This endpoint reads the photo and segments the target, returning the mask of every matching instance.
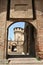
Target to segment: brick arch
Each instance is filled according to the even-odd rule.
[[[7,29],[12,25],[15,23],[21,22],[25,22],[32,25],[33,27],[37,29],[36,22],[36,20],[32,22],[33,21],[23,21],[19,20],[21,21],[13,21],[15,22],[9,21],[7,23]]]
[[[5,24],[7,22],[7,26],[5,27],[7,27],[11,24],[17,22],[17,20],[19,21],[17,18],[16,22],[15,20],[11,21],[13,20],[9,21],[11,20],[7,21],[6,22],[6,12],[3,12],[0,14],[1,18],[4,18],[2,19],[0,19],[3,23],[3,20]],[[35,27],[36,30],[37,28],[37,20],[32,20],[34,21],[30,20],[32,21],[27,20],[25,21],[31,24]],[[7,35],[5,39],[5,45],[6,43]],[[20,21],[21,21],[21,20],[20,19]],[[23,21],[23,20],[22,19],[22,21]],[[6,35],[6,32],[5,33]],[[6,51],[5,50],[5,52],[6,52]]]
[[[36,23],[37,25],[36,21],[36,20],[33,22],[29,21],[31,22],[27,21],[18,21],[10,22],[10,20],[7,24],[7,29],[8,31],[9,27],[16,23],[20,22],[24,22],[29,24],[33,26],[35,30],[37,30],[37,26]]]
[[[5,39],[4,39],[4,34],[6,34],[6,32],[5,32],[5,25],[6,25],[7,0],[5,0],[5,1],[3,0],[2,3],[0,2],[0,26],[2,28],[3,27],[4,29],[0,29],[3,30],[4,32],[3,32],[4,34],[2,34],[3,37],[3,40],[2,41],[4,40],[5,41],[5,48],[6,48],[6,37],[5,37]],[[43,23],[42,22],[43,22],[43,17],[40,17],[40,15],[39,16],[37,15],[37,20],[33,21],[29,23],[32,23],[33,26],[38,30],[38,34],[37,35],[40,36],[41,35],[42,36],[42,34],[39,34],[39,31],[40,31],[39,27],[42,28],[40,26],[42,26]],[[36,7],[36,11],[38,11],[38,14],[39,14],[39,10],[41,14],[43,12],[43,0],[42,1],[41,0],[39,2],[40,2],[39,5],[38,5],[38,1],[36,6],[38,6],[38,7]],[[41,39],[43,40],[43,39],[39,37],[37,40],[38,40],[38,43],[43,43],[39,40],[38,39],[40,38]],[[9,23],[8,23],[8,27],[12,22],[10,22],[8,21]],[[6,53],[5,52],[6,52],[6,49],[4,53],[4,56],[6,56]],[[4,6],[4,9],[3,6]],[[3,25],[3,24],[5,24]],[[37,1],[37,0],[36,1]],[[3,2],[4,1],[4,2]],[[1,5],[2,5],[2,6]],[[40,6],[39,5],[40,5]],[[12,9],[11,9],[12,10]],[[37,13],[37,12],[36,12]],[[42,15],[43,16],[43,15]],[[37,27],[38,26],[38,27]],[[0,34],[1,35],[1,34]],[[6,35],[5,35],[6,36]],[[3,42],[4,43],[4,42]]]
[[[26,20],[23,20],[19,19],[21,20],[16,19],[18,20],[15,20],[11,21],[13,20],[6,21],[6,11],[2,12],[1,12],[0,16],[1,16],[0,22],[1,21],[5,23],[7,22],[7,29],[9,25],[18,21],[24,21]],[[37,22],[40,21],[40,15],[42,14],[38,15],[40,14],[38,12],[37,19],[35,20],[29,20],[31,21],[27,20],[26,21],[27,22],[33,25],[36,30],[37,30],[37,25],[38,27]],[[42,13],[41,11],[35,10],[39,12]],[[12,8],[11,10],[13,10]],[[1,22],[1,24],[2,24],[2,23]],[[7,37],[7,36],[6,35],[6,37]],[[5,39],[6,41],[6,38]]]
[[[37,47],[36,48],[37,42],[37,30],[35,26],[31,23],[26,21],[24,21],[22,22],[27,22],[28,24],[33,26],[34,30],[34,34],[35,40],[36,45],[35,46],[35,50]],[[14,23],[18,23],[17,22],[17,21],[15,22],[10,22],[8,26],[7,27],[7,46],[8,44],[8,32],[10,25],[11,27]],[[9,52],[7,51],[6,49],[7,53]],[[20,22],[22,21],[18,21],[19,22]],[[7,48],[8,50],[8,45]],[[37,49],[36,52],[37,54]]]

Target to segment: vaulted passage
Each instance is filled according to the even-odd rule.
[[[35,49],[35,42],[34,31],[34,27],[30,26],[30,56],[36,57],[34,56],[36,56],[35,52],[36,54]]]
[[[36,56],[35,53],[36,53],[35,50],[35,38],[34,34],[35,36],[35,31],[34,27],[30,24],[25,24],[25,41],[24,45],[25,49],[24,48],[25,52],[25,53],[29,53],[30,58],[31,57],[35,57]]]
[[[35,36],[36,36],[36,31],[33,25],[29,23],[24,22],[24,26],[22,22],[20,26],[20,22],[12,24],[10,27],[9,26],[7,30],[9,34],[8,34],[8,37],[9,37],[9,35],[10,35],[10,38],[8,39],[8,49],[7,49],[8,51],[7,51],[8,58],[12,58],[13,57],[14,58],[14,57],[36,57],[36,50],[35,50],[35,44],[37,43],[35,41],[36,40],[36,37]],[[11,31],[9,32],[9,30],[11,26],[13,25],[14,27],[13,27],[14,33],[11,33],[14,34],[14,40],[12,40],[13,39],[12,35],[10,34]],[[16,25],[19,24],[19,26]],[[22,25],[22,26],[21,26]],[[16,26],[16,27],[15,27]]]

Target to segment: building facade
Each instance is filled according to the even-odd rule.
[[[23,50],[24,38],[24,29],[19,27],[15,27],[17,28],[14,28],[14,41],[8,41],[8,52],[17,52],[15,53],[19,55],[22,54]],[[9,48],[9,46],[10,46],[10,47]]]
[[[3,58],[5,59],[8,55],[7,51],[8,47],[8,42],[7,44],[8,38],[7,39],[8,35],[8,30],[10,26],[14,23],[24,21],[24,22],[28,22],[30,25],[31,26],[32,24],[32,29],[34,26],[35,29],[34,30],[36,31],[34,35],[35,36],[34,40],[35,38],[35,51],[36,57],[39,56],[37,57],[43,58],[43,0],[0,0],[0,51],[1,55],[0,53],[0,59],[4,59]],[[30,34],[32,35],[34,31]],[[11,4],[10,5],[10,3],[11,3]],[[33,9],[33,10],[32,11],[32,9]]]

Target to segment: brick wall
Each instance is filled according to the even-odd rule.
[[[0,51],[0,53],[2,53],[2,59],[3,57],[6,58],[6,45],[7,45],[7,42],[6,41],[7,41],[7,36],[6,35],[7,35],[7,28],[5,27],[7,22],[8,23],[8,22],[14,22],[15,20],[12,21],[10,20],[10,21],[8,21],[6,20],[6,12],[7,12],[7,0],[0,0],[0,45],[3,46],[2,48],[1,47],[0,48],[2,50],[2,52]],[[40,50],[40,52],[43,51],[43,15],[42,14],[43,14],[43,0],[35,0],[35,3],[36,5],[35,6],[36,6],[36,17],[38,18],[35,20],[34,21],[31,20],[31,21],[27,20],[28,22],[31,22],[33,26],[34,25],[35,28],[37,29],[37,41],[39,42],[37,43],[39,48],[38,52]],[[14,7],[11,9],[12,12],[14,10]],[[18,17],[19,13],[18,13],[17,17]],[[28,16],[30,16],[28,12]],[[14,14],[13,12],[12,14]],[[3,52],[3,50],[5,51]],[[22,13],[25,14],[25,13]],[[22,18],[22,15],[21,18]],[[1,58],[1,55],[0,55]],[[25,16],[24,17],[25,18]],[[31,8],[31,7],[30,7]],[[31,9],[30,9],[31,10]],[[15,14],[16,15],[16,14]],[[12,16],[12,15],[11,15]],[[26,16],[27,17],[27,16]],[[6,29],[6,30],[5,29]],[[4,48],[4,49],[3,49]],[[40,53],[41,54],[41,53]],[[43,55],[43,54],[42,54]]]

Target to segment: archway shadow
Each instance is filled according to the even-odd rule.
[[[8,58],[36,58],[28,55],[8,55]]]

